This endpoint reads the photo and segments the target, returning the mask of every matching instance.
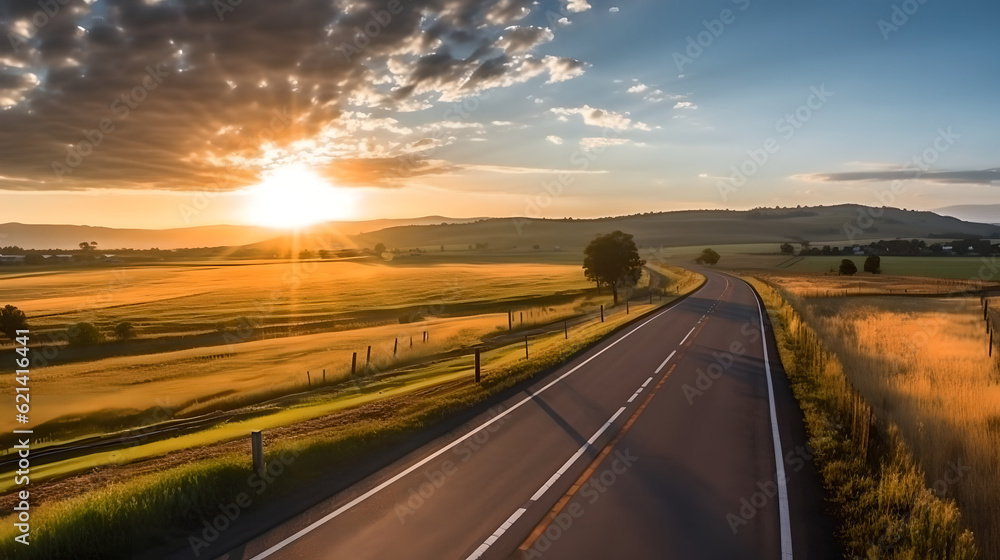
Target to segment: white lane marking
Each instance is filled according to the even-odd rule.
[[[538,490],[530,499],[530,502],[535,502],[580,458],[613,423],[627,408],[622,406],[618,411],[573,454]],[[479,558],[493,545],[527,509],[522,507],[518,510],[465,560],[475,560]]]
[[[789,560],[793,558],[789,508],[782,449],[776,415],[776,410],[772,378],[767,349],[767,342],[763,318],[763,310],[760,300],[755,291],[751,287],[751,291],[754,295],[760,316],[760,327],[769,401],[769,407],[776,466],[776,481],[778,485],[778,497],[781,540],[781,554],[782,560]]]
[[[644,387],[640,387],[627,401],[627,403],[632,403],[641,393]]]
[[[653,374],[659,374],[666,365],[673,357],[676,353],[675,349],[656,369]],[[653,378],[651,376],[643,386],[644,387],[650,382],[651,382]]]
[[[494,543],[522,516],[526,512],[526,508],[521,508],[516,511],[478,548],[466,559],[471,560],[480,558],[489,548]]]
[[[644,388],[653,380],[653,377],[649,377],[642,385],[641,387]],[[672,352],[671,357],[673,354]],[[676,352],[675,350],[674,354]],[[668,359],[669,361],[669,356]]]
[[[696,327],[693,327],[680,343],[679,346],[684,344],[684,343],[690,336],[694,331]]]
[[[446,452],[459,445],[468,438],[519,408],[526,403],[575,372],[646,325],[663,315],[681,306],[675,306],[662,311],[632,329],[581,363],[544,386],[544,387],[488,420],[461,437],[396,475],[314,522],[251,558],[250,560],[263,560],[335,518],[352,509],[359,504],[422,467]]]
[[[557,481],[584,452],[593,445],[593,444],[613,423],[627,408],[621,407],[604,425],[561,466],[546,483],[542,485],[530,499],[532,502],[536,501]]]

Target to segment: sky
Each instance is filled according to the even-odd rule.
[[[429,215],[472,216],[588,217],[684,209],[861,203],[919,209],[1000,203],[1000,61],[999,4],[966,0],[768,0],[322,0],[5,0],[0,9],[0,221],[159,228],[246,223],[293,226],[297,220],[399,218]]]

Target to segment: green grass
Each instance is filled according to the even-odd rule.
[[[825,351],[815,331],[807,325],[780,292],[760,280],[748,278],[765,301],[777,340],[781,360],[793,391],[804,414],[809,440],[830,502],[839,521],[839,537],[849,558],[900,560],[932,559],[971,560],[979,558],[973,534],[964,527],[955,501],[938,498],[925,484],[925,477],[894,426],[890,424],[880,433],[878,422],[873,427],[865,415],[869,409],[847,381],[837,357]]]
[[[985,264],[982,257],[881,257],[881,272],[886,275],[932,277],[954,279],[979,279],[980,270]],[[866,257],[828,256],[809,256],[782,270],[789,272],[803,272],[824,273],[838,270],[840,262],[845,258],[853,260],[860,271]],[[987,274],[993,272],[987,267]]]

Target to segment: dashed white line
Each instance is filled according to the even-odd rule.
[[[653,380],[653,377],[649,377],[642,385],[641,387],[644,388]],[[671,357],[673,354],[672,352]],[[658,373],[658,372],[659,371],[655,372]],[[669,356],[668,359],[669,361]]]
[[[526,512],[526,508],[519,508],[478,548],[466,560],[471,560],[480,558],[489,548],[494,543]]]
[[[653,374],[659,374],[661,371],[672,358],[677,353],[675,349],[656,369]],[[644,387],[650,382],[652,381],[652,377],[650,377],[643,386]]]
[[[621,407],[592,437],[574,453],[546,483],[542,485],[530,499],[530,501],[537,501],[569,468],[588,448],[592,447],[593,443],[601,436],[626,409],[625,407]]]
[[[529,501],[535,502],[576,462],[600,437],[627,408],[622,406],[618,411],[573,454],[532,496]],[[475,560],[481,557],[513,524],[527,509],[523,507],[516,511],[482,544],[470,555],[465,560]]]
[[[694,331],[697,327],[693,327],[680,343],[679,345],[683,345],[688,338]]]

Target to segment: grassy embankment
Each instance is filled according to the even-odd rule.
[[[633,305],[627,316],[622,308],[608,314],[606,322],[591,321],[572,326],[567,340],[561,331],[538,336],[530,342],[530,359],[524,360],[523,346],[513,345],[487,353],[481,384],[472,383],[468,356],[430,366],[444,382],[425,390],[396,395],[389,392],[377,393],[372,385],[364,388],[370,398],[386,403],[392,414],[363,416],[333,429],[291,439],[268,442],[265,456],[268,462],[293,455],[295,459],[253,507],[257,507],[299,488],[325,473],[331,464],[347,464],[401,442],[424,429],[562,363],[625,324],[660,307],[661,303]],[[32,547],[18,549],[18,558],[128,558],[147,548],[182,541],[201,526],[201,521],[219,514],[219,505],[233,502],[238,493],[247,491],[247,480],[252,471],[247,453],[232,453],[116,483],[67,500],[50,503],[32,512]],[[683,296],[701,285],[702,276],[686,272],[667,272]],[[12,555],[14,529],[8,517],[0,529],[0,554]],[[338,405],[336,399],[302,406],[311,414],[328,414]],[[303,410],[293,409],[277,413],[272,420],[281,423],[302,419]],[[219,427],[245,435],[248,430],[260,428],[259,418],[256,424]],[[169,441],[145,444],[150,446],[170,446]],[[342,400],[340,407],[357,406]],[[168,452],[167,447],[155,451]]]
[[[850,372],[840,360],[838,354],[828,351],[825,338],[810,326],[788,300],[794,298],[755,278],[748,278],[767,304],[782,360],[792,388],[804,413],[809,436],[827,493],[840,523],[840,539],[851,558],[920,559],[933,558],[961,560],[978,558],[978,553],[972,532],[964,528],[958,507],[941,485],[925,482],[925,475],[906,444],[896,423],[868,405],[856,388],[854,377],[868,370]]]

